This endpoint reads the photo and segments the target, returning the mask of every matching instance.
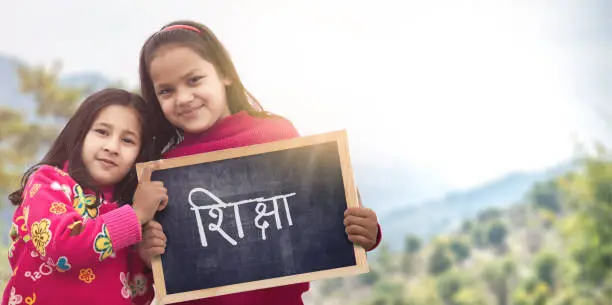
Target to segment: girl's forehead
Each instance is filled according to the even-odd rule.
[[[119,132],[125,132],[132,133],[139,136],[141,132],[140,117],[137,111],[131,107],[120,105],[111,105],[102,109],[92,124],[103,125],[116,130]]]
[[[190,48],[185,46],[175,46],[173,47],[165,47],[159,50],[152,59],[149,70],[151,75],[151,79],[156,83],[176,80],[188,76],[189,74],[207,72],[214,70],[214,66],[209,62],[203,58],[196,52]]]

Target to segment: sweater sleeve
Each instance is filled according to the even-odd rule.
[[[41,257],[57,262],[59,268],[68,269],[89,266],[113,256],[114,252],[136,243],[141,239],[141,230],[139,222],[132,208],[127,205],[100,216],[94,195],[86,195],[78,184],[73,181],[66,173],[54,167],[44,165],[31,176],[24,190],[23,200],[22,204],[25,217],[25,225],[28,230],[26,238],[29,246],[33,248]]]
[[[372,248],[367,251],[369,252],[375,250],[380,244],[382,240],[382,229],[380,225],[380,223],[378,223],[378,230],[377,239],[375,244]]]

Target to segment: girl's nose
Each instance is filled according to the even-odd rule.
[[[188,104],[193,100],[194,96],[190,90],[179,90],[177,93],[177,105],[181,106],[182,105]]]
[[[105,142],[103,147],[104,151],[115,154],[118,152],[118,146],[119,148],[118,141],[114,139],[111,139]]]

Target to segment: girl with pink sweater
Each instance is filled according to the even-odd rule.
[[[129,92],[116,89],[106,89],[92,95],[83,102],[61,132],[41,162],[26,172],[20,188],[8,197],[17,208],[12,221],[11,243],[8,255],[13,274],[6,286],[1,305],[31,304],[40,305],[49,304],[108,305],[149,304],[154,296],[151,272],[142,261],[133,246],[142,240],[141,226],[151,220],[156,211],[164,208],[167,201],[166,190],[160,182],[143,182],[138,184],[134,170],[134,162],[147,161],[151,151],[151,138],[143,99]],[[151,169],[147,169],[143,177],[150,176]]]

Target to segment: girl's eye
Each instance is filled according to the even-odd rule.
[[[190,78],[188,82],[189,82],[190,85],[194,85],[198,83],[203,77],[201,76],[196,76],[191,78]]]
[[[94,131],[99,134],[102,135],[108,135],[108,132],[106,130],[102,129],[95,129]]]
[[[125,138],[122,140],[126,143],[131,144],[135,144],[135,141],[129,138]]]
[[[167,95],[167,94],[171,93],[171,90],[169,89],[162,89],[158,91],[158,95],[161,96]]]

